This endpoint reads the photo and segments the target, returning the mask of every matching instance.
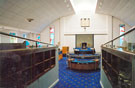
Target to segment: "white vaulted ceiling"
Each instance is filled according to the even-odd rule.
[[[135,24],[135,0],[98,0],[97,7],[96,8],[96,12],[99,13],[110,15],[115,17],[118,18],[131,26],[134,26]]]
[[[14,27],[26,30],[32,31],[39,32],[44,28],[55,20],[63,16],[69,15],[74,13],[74,11],[69,0],[0,0],[0,25],[11,26],[9,27]],[[33,21],[29,22],[26,20],[29,18],[35,19]]]

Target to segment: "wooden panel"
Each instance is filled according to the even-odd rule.
[[[55,66],[55,62],[56,56],[55,54],[56,52],[55,48],[45,48],[41,48],[41,52],[40,49],[28,49],[12,50],[8,50],[0,51],[0,72],[1,82],[0,87],[5,88],[26,88],[27,86],[28,85],[50,70]]]
[[[60,60],[64,57],[63,56],[61,53],[59,56],[59,60]]]
[[[114,88],[132,88],[133,79],[132,76],[133,78],[133,73],[132,73],[133,71],[132,66],[133,68],[132,61],[134,57],[134,55],[127,52],[115,50],[114,49],[102,47],[102,65],[103,69],[106,74],[106,75],[108,78],[108,79],[112,85],[113,87]]]
[[[63,48],[62,46],[62,54],[66,54],[69,53],[69,47],[68,46],[64,46]]]
[[[81,70],[96,70],[97,69],[99,65],[99,61],[91,63],[77,63],[69,61],[68,62],[68,67],[72,69]]]
[[[13,49],[17,49],[26,48],[25,44],[21,43],[0,43],[0,50],[6,50]]]

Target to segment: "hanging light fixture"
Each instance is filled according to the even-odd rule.
[[[28,23],[29,22],[31,22],[35,19],[31,18],[27,18]]]

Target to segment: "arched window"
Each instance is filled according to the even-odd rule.
[[[54,43],[55,31],[54,27],[50,27],[50,43],[54,45]]]
[[[125,24],[120,24],[120,35],[124,34],[125,32]],[[124,40],[124,36],[120,37],[120,46],[122,46]]]

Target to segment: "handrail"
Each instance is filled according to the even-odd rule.
[[[52,44],[41,42],[34,40],[26,38],[25,38],[18,36],[7,34],[9,33],[0,32],[0,34],[9,36],[18,38],[23,39],[30,41],[36,42],[37,43],[38,42],[43,44],[52,45]],[[53,46],[54,46],[54,45],[53,44]]]
[[[131,32],[135,30],[135,27],[132,28],[123,34],[118,36],[118,37],[115,38],[109,41],[102,45],[104,45],[114,41],[115,40]]]

